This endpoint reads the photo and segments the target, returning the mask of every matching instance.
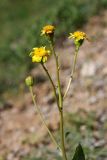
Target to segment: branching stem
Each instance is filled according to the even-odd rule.
[[[54,96],[55,96],[58,108],[59,110],[58,99],[55,86],[53,81],[47,69],[43,63],[41,63],[42,66],[48,77],[50,81],[54,92]]]
[[[50,41],[50,46],[52,51],[54,55],[56,66],[56,71],[57,79],[58,87],[58,91],[59,99],[58,99],[59,101],[58,105],[60,116],[60,127],[61,141],[61,146],[62,152],[63,160],[67,160],[66,152],[65,148],[65,144],[64,129],[64,125],[63,110],[63,99],[61,91],[60,76],[59,71],[60,69],[58,60],[58,56],[56,54],[54,47],[53,41]]]

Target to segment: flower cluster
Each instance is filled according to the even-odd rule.
[[[48,57],[50,54],[50,50],[47,50],[46,47],[40,47],[38,48],[33,48],[32,53],[31,51],[30,55],[32,58],[32,62],[43,63],[45,63],[47,61]],[[79,48],[82,44],[85,39],[88,39],[86,34],[83,32],[77,31],[73,33],[70,33],[70,34],[69,38],[72,39],[74,39],[75,46],[79,49]],[[47,25],[43,27],[41,31],[41,35],[44,35],[50,38],[50,41],[53,41],[54,32],[55,30],[55,26],[51,25]]]
[[[30,55],[32,58],[32,62],[37,62],[38,63],[42,62],[45,63],[46,62],[48,57],[50,54],[50,50],[46,50],[46,47],[40,47],[38,48],[33,48],[33,50],[30,54]]]

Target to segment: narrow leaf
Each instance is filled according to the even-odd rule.
[[[79,144],[76,149],[75,153],[72,160],[85,160],[85,157],[83,149],[81,145],[82,144]]]

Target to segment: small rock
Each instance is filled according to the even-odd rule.
[[[107,74],[107,67],[106,67],[104,68],[103,68],[102,72],[105,77]]]
[[[97,67],[95,63],[91,61],[87,62],[85,62],[82,67],[81,72],[82,77],[90,77],[94,76],[97,70]]]
[[[106,114],[103,113],[100,119],[100,123],[101,121],[103,123],[107,121],[107,117]]]
[[[33,133],[37,130],[36,129],[34,126],[31,126],[29,129],[30,132]]]
[[[99,90],[97,94],[97,97],[100,101],[100,99],[104,99],[105,98],[105,94],[103,90]]]
[[[98,131],[94,131],[93,133],[93,137],[97,140],[101,139],[100,138],[100,133]]]
[[[97,97],[95,96],[93,96],[89,98],[89,104],[91,105],[97,103]]]
[[[95,148],[102,147],[106,144],[105,140],[99,140],[101,141],[96,141],[98,142],[94,143],[94,146]]]
[[[14,154],[13,153],[9,153],[7,156],[7,160],[11,160],[14,159]]]

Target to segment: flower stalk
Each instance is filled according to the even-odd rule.
[[[76,47],[74,57],[72,69],[70,77],[68,83],[67,87],[64,94],[63,99],[65,99],[65,97],[66,97],[69,90],[74,77],[75,67],[76,67],[77,57],[79,49],[79,47]]]
[[[50,45],[52,52],[53,52],[56,64],[56,73],[57,77],[58,89],[59,101],[58,105],[60,117],[60,127],[61,141],[61,146],[62,152],[63,160],[67,160],[66,152],[65,148],[65,144],[64,129],[64,124],[63,109],[63,99],[61,91],[60,76],[59,70],[60,70],[58,59],[58,55],[57,57],[54,46],[53,40],[50,40]]]
[[[55,138],[54,137],[54,136],[49,129],[44,119],[39,107],[38,106],[35,99],[35,95],[33,94],[33,90],[31,85],[29,88],[32,98],[33,102],[35,107],[42,122],[46,128],[53,142],[60,151],[61,153],[61,149],[58,143],[57,143]]]
[[[47,69],[43,63],[41,63],[42,66],[48,77],[52,86],[54,93],[54,95],[56,99],[57,106],[59,106],[58,103],[58,99],[56,91],[55,85]],[[59,107],[58,108],[59,110]]]

